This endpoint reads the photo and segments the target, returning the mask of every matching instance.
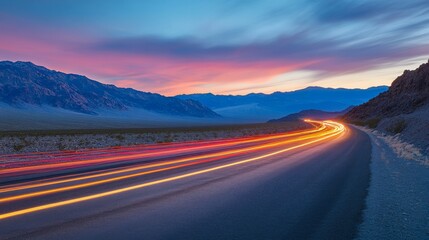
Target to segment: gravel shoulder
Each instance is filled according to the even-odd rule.
[[[360,128],[368,133],[372,143],[371,180],[366,201],[366,207],[363,221],[359,228],[359,233],[357,239],[387,239],[392,240],[409,239],[429,239],[429,166],[428,157],[417,152],[418,149],[407,143],[403,142],[396,138],[365,129]]]

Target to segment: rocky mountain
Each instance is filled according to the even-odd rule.
[[[366,125],[384,132],[394,134],[400,133],[402,138],[420,147],[425,151],[429,153],[429,63],[425,63],[413,71],[405,70],[403,74],[394,80],[391,86],[387,91],[383,93],[363,104],[354,108],[344,115],[344,119],[355,124]]]
[[[352,107],[348,107],[350,108],[347,108],[342,111],[334,112],[330,112],[312,109],[308,110],[304,110],[297,113],[291,114],[281,118],[277,119],[270,120],[267,122],[282,122],[293,121],[301,119],[309,118],[310,119],[320,119],[324,120],[329,119],[333,119],[341,117],[346,113],[352,109]]]
[[[189,99],[185,100],[173,97],[166,97],[159,94],[138,91],[130,88],[119,88],[113,85],[104,84],[90,79],[84,76],[73,74],[66,74],[61,72],[50,70],[44,67],[35,65],[29,62],[19,62],[2,61],[0,64],[0,102],[15,106],[19,106],[23,104],[54,107],[89,114],[97,114],[98,111],[107,110],[114,110],[125,111],[132,108],[142,109],[159,113],[171,115],[199,117],[218,117],[219,115],[197,101]]]
[[[427,63],[422,65],[414,71],[405,70],[403,74],[393,81],[391,87],[385,92],[363,104],[352,109],[344,118],[351,121],[360,121],[364,122],[372,120],[376,121],[384,118],[396,116],[402,114],[406,114],[414,112],[417,109],[429,103],[429,63]]]
[[[307,109],[315,109],[325,111],[341,111],[349,107],[361,104],[378,95],[378,94],[387,90],[387,86],[380,86],[366,89],[354,89],[311,87],[295,91],[285,92],[275,92],[271,94],[253,93],[246,95],[215,95],[210,93],[202,94],[178,95],[177,97],[183,99],[192,99],[198,101],[212,109],[223,116],[232,117],[261,120],[266,121],[270,119],[278,118]]]

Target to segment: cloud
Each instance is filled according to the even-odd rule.
[[[310,64],[305,64],[304,68],[336,73],[355,71],[375,67],[388,61],[409,58],[429,53],[429,49],[427,43],[417,43],[410,45],[404,44],[409,40],[401,36],[388,42],[381,39],[375,39],[370,43],[356,44],[344,46],[345,42],[336,39],[328,40],[310,40],[305,36],[298,35],[282,37],[269,42],[247,44],[243,45],[210,47],[191,39],[160,39],[152,37],[146,37],[106,40],[91,46],[86,50],[96,52],[109,52],[127,55],[160,57],[186,61],[199,61],[233,63],[262,63],[267,62],[287,65],[292,63],[307,62],[313,62]]]
[[[332,23],[361,20],[366,20],[379,16],[383,9],[385,9],[386,5],[379,1],[352,1],[348,0],[342,1],[329,0],[327,1],[317,1],[314,5],[315,9],[313,13],[314,13],[318,20],[325,22]]]
[[[162,19],[163,23],[176,27],[174,19],[181,19],[181,24],[191,19],[186,27],[195,31],[180,33],[181,25],[177,25],[177,32],[167,36],[151,31],[150,34],[140,30],[131,33],[125,24],[124,29],[120,34],[108,27],[108,21],[102,29],[90,21],[79,20],[79,15],[67,14],[67,19],[62,19],[60,10],[54,14],[55,19],[43,14],[43,6],[39,6],[37,14],[32,14],[32,8],[26,8],[25,13],[32,17],[27,19],[17,6],[13,9],[0,10],[0,53],[3,58],[14,60],[29,60],[61,71],[81,73],[105,82],[166,94],[205,92],[259,91],[259,88],[285,90],[291,85],[286,78],[281,81],[271,81],[277,76],[299,71],[314,72],[319,78],[335,77],[383,67],[392,62],[413,58],[429,54],[429,4],[425,1],[333,1],[329,0],[313,1],[309,0],[286,3],[270,1],[241,1],[225,4],[217,16],[209,21],[196,19],[188,11],[186,16],[178,12],[169,19]],[[123,18],[135,19],[137,23],[142,20],[136,15],[131,17],[124,14]],[[302,79],[302,88],[309,84],[308,80]],[[156,29],[157,21],[152,21],[152,29]],[[101,13],[106,13],[105,20],[109,9],[102,9]],[[152,19],[156,19],[157,14],[153,14]],[[111,6],[117,16],[117,10]],[[294,86],[300,85],[295,81]]]
[[[151,36],[112,38],[103,39],[90,46],[85,50],[145,56],[152,56],[169,58],[186,61],[208,61],[229,63],[233,62],[250,63],[273,62],[286,65],[291,63],[304,62],[313,62],[309,65],[305,65],[305,69],[311,69],[333,74],[357,71],[370,68],[374,68],[385,63],[428,54],[429,29],[424,27],[429,21],[429,7],[426,1],[398,1],[394,0],[390,2],[380,1],[342,1],[325,0],[321,1],[304,1],[304,3],[289,3],[275,9],[265,9],[269,16],[263,13],[264,21],[273,22],[283,18],[302,22],[302,27],[288,33],[279,32],[277,36],[270,39],[247,41],[240,43],[230,43],[221,41],[216,44],[196,37],[166,38]],[[255,7],[255,2],[248,4],[244,1],[238,1],[230,6],[240,14],[240,9]],[[233,35],[229,29],[213,37],[217,39]],[[246,29],[235,29],[237,33],[250,31],[246,25]]]

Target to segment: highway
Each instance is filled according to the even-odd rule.
[[[89,150],[74,152],[36,153],[0,156],[0,239],[353,239],[361,218],[370,177],[369,167],[371,146],[368,136],[358,130],[333,121],[320,121],[306,120],[313,128],[292,132],[228,139]]]

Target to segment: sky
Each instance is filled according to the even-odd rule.
[[[27,61],[63,72],[80,74],[104,83],[172,96],[177,94],[210,92],[220,94],[246,94],[252,92],[262,92],[267,93],[300,89],[310,86],[362,88],[389,84],[406,69],[414,69],[429,58],[429,2],[425,0],[371,0],[367,1],[307,0],[272,0],[268,1],[246,0],[131,0],[127,1],[99,0],[0,0],[0,60]]]

